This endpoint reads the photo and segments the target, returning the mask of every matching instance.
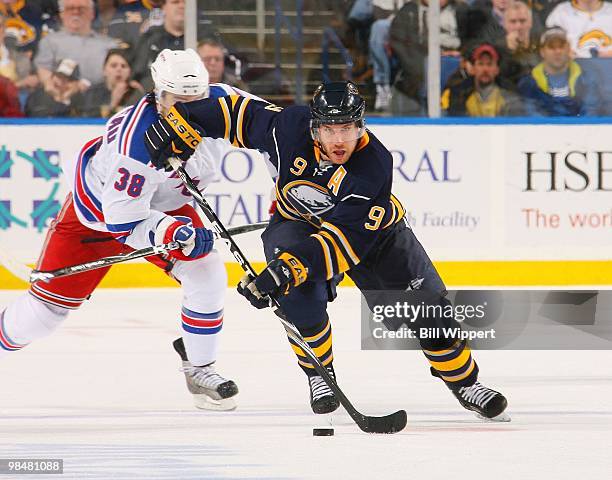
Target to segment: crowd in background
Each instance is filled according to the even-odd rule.
[[[472,0],[468,1],[440,0],[440,26],[439,36],[443,90],[441,105],[443,113],[450,116],[517,116],[526,115],[559,116],[612,115],[612,92],[609,87],[612,76],[612,3],[600,0]],[[375,110],[398,115],[420,116],[425,114],[427,41],[428,37],[427,0],[354,0],[348,12],[349,37],[358,49],[366,49],[375,87]]]
[[[612,115],[612,96],[610,89],[612,74],[612,3],[600,0],[529,0],[440,0],[440,40],[443,87],[440,106],[448,116],[585,115]],[[0,0],[0,116],[7,117],[106,117],[131,104],[153,87],[148,67],[162,49],[184,49],[185,0]],[[371,110],[398,115],[426,115],[427,0],[353,0],[342,2],[346,15],[342,37],[356,57],[362,80],[370,83],[375,93]],[[210,74],[212,82],[223,82],[249,89],[225,69],[226,49],[218,37],[200,40],[198,51]]]
[[[108,117],[121,109],[134,103],[145,93],[153,89],[149,67],[160,51],[166,48],[184,49],[185,0],[0,0],[0,116],[55,117]],[[225,48],[217,39],[204,39],[199,44],[197,50],[210,73],[210,82],[241,83],[224,72]]]

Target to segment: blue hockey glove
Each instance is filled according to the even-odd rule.
[[[167,164],[166,160],[171,157],[176,157],[186,162],[192,156],[202,139],[201,133],[203,129],[195,123],[189,121],[187,110],[184,105],[178,103],[173,106],[165,117],[159,119],[155,122],[146,130],[144,141],[152,163],[158,169],[163,169],[167,168]]]
[[[163,244],[175,241],[181,245],[181,249],[167,252],[169,255],[180,260],[189,261],[201,258],[210,253],[214,245],[214,237],[212,231],[202,227],[194,227],[191,223],[187,224],[168,216],[158,224],[154,236],[154,244]]]

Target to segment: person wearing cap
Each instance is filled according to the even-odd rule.
[[[31,94],[28,98],[25,107],[26,116],[31,117],[58,117],[77,116],[82,99],[82,95],[79,88],[80,74],[79,66],[74,60],[66,58],[61,60],[51,75],[49,81],[42,85]]]
[[[475,47],[469,58],[470,72],[472,76],[460,84],[446,89],[443,93],[441,100],[442,108],[448,116],[494,117],[501,116],[519,116],[525,113],[519,97],[512,92],[498,85],[499,67],[499,54],[493,45],[485,43]]]
[[[546,20],[546,27],[559,27],[567,31],[567,38],[574,55],[579,58],[600,57],[612,57],[612,3],[600,0],[575,0],[562,2],[554,8]]]
[[[522,78],[519,84],[519,92],[525,97],[527,110],[530,115],[570,116],[576,116],[597,115],[599,106],[598,90],[594,78],[577,63],[571,59],[571,48],[565,31],[560,28],[550,28],[542,34],[540,42],[540,51],[543,61],[533,68],[530,74]]]

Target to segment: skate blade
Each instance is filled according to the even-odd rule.
[[[479,414],[476,414],[477,417],[482,420],[489,422],[511,422],[511,418],[507,412],[503,412],[498,415],[494,417],[491,418],[485,417]]]
[[[196,408],[204,410],[221,411],[231,411],[236,409],[237,405],[233,397],[225,399],[217,400],[210,397],[204,394],[193,394],[194,400],[194,404]]]

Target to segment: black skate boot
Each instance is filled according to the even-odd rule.
[[[465,387],[449,387],[454,395],[465,409],[475,412],[478,417],[482,419],[501,422],[508,422],[512,419],[505,411],[507,404],[507,400],[502,394],[483,385],[477,381],[473,385]],[[440,379],[438,372],[432,367],[430,367],[431,375]]]
[[[233,397],[237,395],[238,391],[237,385],[231,380],[226,379],[217,373],[214,368],[214,362],[204,366],[194,366],[188,361],[182,337],[173,342],[173,346],[175,350],[180,356],[182,360],[182,366],[180,370],[185,374],[186,382],[188,389],[193,395],[194,399],[194,403],[197,408],[211,410],[232,410],[236,408],[236,404]]]
[[[335,396],[322,377],[318,375],[308,376],[310,391],[310,402],[312,410],[316,414],[327,414],[336,411],[340,405],[338,400]],[[333,367],[328,366],[327,369],[332,378],[335,379],[335,373]]]
[[[503,422],[510,421],[509,415],[504,412],[507,406],[507,400],[502,394],[483,385],[478,381],[468,387],[462,387],[451,390],[462,406],[467,409],[475,412],[479,417],[490,420]]]

